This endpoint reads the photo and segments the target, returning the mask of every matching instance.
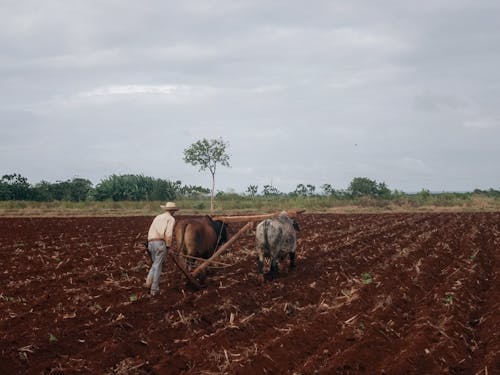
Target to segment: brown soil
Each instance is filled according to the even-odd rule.
[[[252,232],[244,236],[219,260],[232,266],[209,271],[205,289],[193,292],[179,270],[167,258],[162,277],[160,297],[151,299],[143,285],[150,261],[141,244],[153,217],[85,218],[0,218],[0,373],[61,374],[81,373],[156,374],[198,373],[263,374],[500,374],[500,368],[500,252],[500,213],[425,213],[421,214],[302,215],[299,220],[297,269],[287,273],[287,261],[281,264],[279,278],[260,285],[256,276]],[[234,234],[243,224],[230,224]]]

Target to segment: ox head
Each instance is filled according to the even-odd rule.
[[[218,244],[220,245],[228,241],[228,225],[223,222],[224,221],[219,220],[215,220],[214,222],[213,220],[214,228],[218,236]]]
[[[282,211],[279,215],[278,218],[285,222],[291,222],[295,231],[300,231],[300,228],[296,220],[292,218],[291,219],[286,211]]]

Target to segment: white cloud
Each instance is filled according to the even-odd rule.
[[[185,105],[199,100],[203,100],[212,97],[217,94],[219,90],[215,87],[168,84],[147,85],[135,84],[128,85],[114,85],[104,86],[81,92],[69,99],[63,98],[55,99],[56,106],[61,103],[64,106],[72,106],[89,105],[100,102],[108,103],[110,101],[118,102],[132,99],[136,100],[136,105],[142,104],[147,105],[154,109],[158,110],[162,103],[181,104]]]
[[[430,173],[434,170],[430,166],[426,164],[423,160],[411,157],[403,157],[395,162],[396,165],[401,168],[407,171],[408,172],[421,172]]]
[[[274,84],[276,85],[274,85],[270,84],[272,85],[265,85],[247,89],[248,90],[242,90],[243,93],[256,94],[260,94],[275,93],[284,91],[287,88],[283,85]]]
[[[79,96],[84,97],[102,96],[125,95],[148,94],[158,94],[170,96],[183,96],[192,94],[195,91],[193,87],[181,85],[114,85],[101,87],[80,93]]]
[[[434,92],[424,91],[415,96],[415,109],[432,112],[455,111],[462,111],[470,110],[471,103],[461,96],[450,92]]]
[[[487,129],[500,128],[500,119],[495,119],[487,118],[485,119],[481,119],[469,120],[464,122],[464,126],[465,128],[474,129]]]
[[[378,84],[393,83],[402,76],[408,75],[412,73],[412,69],[408,67],[393,65],[386,65],[388,66],[373,67],[364,67],[356,70],[350,69],[346,69],[336,74],[334,78],[333,77],[326,86],[335,89],[346,89]]]

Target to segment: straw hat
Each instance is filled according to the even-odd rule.
[[[176,211],[179,209],[176,206],[175,202],[168,202],[164,205],[161,205],[159,206],[167,211]]]

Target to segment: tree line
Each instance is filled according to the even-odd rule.
[[[76,202],[85,201],[164,201],[182,198],[197,198],[210,195],[211,190],[200,186],[184,185],[179,180],[173,181],[133,174],[117,175],[112,175],[104,179],[94,186],[90,180],[76,177],[65,181],[58,181],[54,183],[42,181],[33,185],[28,182],[27,178],[15,173],[2,176],[0,180],[0,201],[13,200],[38,201],[72,201]],[[232,197],[255,197],[259,196],[271,198],[276,197],[309,197],[326,196],[339,199],[354,199],[362,197],[368,197],[378,199],[392,199],[407,195],[402,192],[390,190],[384,182],[380,182],[364,177],[357,177],[352,180],[347,189],[334,189],[331,184],[323,184],[317,190],[315,185],[309,184],[298,184],[293,191],[286,193],[281,192],[275,187],[271,185],[264,185],[260,188],[256,185],[249,185],[244,194],[221,192],[216,193],[217,198],[222,199]],[[492,189],[486,190],[476,189],[471,193],[500,198],[500,191]],[[432,195],[430,191],[423,189],[414,195],[424,201]]]
[[[275,196],[286,195],[292,197],[332,196],[338,198],[355,198],[363,196],[369,196],[375,198],[391,198],[398,192],[392,192],[384,182],[378,182],[365,177],[356,177],[351,182],[347,189],[334,189],[331,184],[325,184],[321,185],[319,190],[317,190],[315,185],[309,184],[298,184],[293,192],[286,193],[282,193],[275,187],[271,185],[265,185],[263,186],[260,194],[264,196]],[[259,195],[259,185],[249,185],[246,191],[247,196],[255,196]]]
[[[112,175],[102,180],[95,187],[90,180],[76,177],[65,181],[58,181],[54,183],[43,181],[33,185],[28,182],[27,178],[18,173],[3,175],[0,181],[0,200],[51,201],[103,201],[107,200],[118,201],[162,201],[173,200],[179,197],[188,197],[208,194],[211,190],[198,186],[184,185],[179,181],[172,181],[140,175],[127,174],[123,175]]]

